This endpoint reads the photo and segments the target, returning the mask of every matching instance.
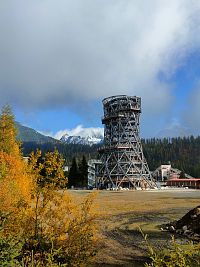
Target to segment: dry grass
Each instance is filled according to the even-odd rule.
[[[100,249],[95,261],[94,266],[122,266],[126,267],[131,266],[143,266],[146,259],[147,253],[146,245],[141,234],[138,229],[141,228],[143,232],[148,234],[150,241],[157,246],[160,247],[166,246],[170,239],[170,233],[162,232],[160,230],[161,225],[180,218],[188,211],[198,205],[200,201],[200,190],[171,190],[167,191],[161,190],[163,191],[99,191],[96,200],[97,206],[102,218],[99,221],[101,229],[102,237],[99,243],[100,245]],[[90,193],[92,191],[71,191],[78,201],[84,196]]]

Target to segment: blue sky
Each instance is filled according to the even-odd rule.
[[[0,32],[1,36],[0,49],[0,107],[8,103],[13,107],[17,120],[23,124],[50,135],[59,137],[63,133],[79,129],[102,127],[101,118],[103,114],[102,98],[119,94],[136,95],[142,97],[141,133],[143,137],[155,137],[169,129],[172,133],[183,132],[198,135],[200,128],[199,112],[200,108],[200,2],[196,0],[153,0],[149,1],[143,0],[77,0],[59,1],[51,0],[35,1],[17,0],[0,1]]]

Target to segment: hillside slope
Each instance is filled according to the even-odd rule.
[[[47,136],[44,135],[40,133],[33,129],[26,126],[21,125],[20,123],[16,122],[16,126],[18,131],[17,138],[19,140],[22,142],[32,142],[40,144],[45,143],[55,143],[55,144],[59,142],[59,141],[51,137]]]

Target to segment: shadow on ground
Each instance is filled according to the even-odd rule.
[[[157,212],[134,212],[124,213],[109,217],[106,222],[103,223],[103,233],[102,246],[95,261],[94,267],[100,266],[111,267],[117,266],[124,267],[139,267],[144,266],[145,262],[149,262],[148,251],[148,246],[145,240],[143,235],[147,235],[147,239],[152,246],[158,249],[162,249],[169,246],[171,239],[171,233],[161,231],[160,229],[162,225],[171,221],[177,214],[177,218],[186,211],[180,208],[176,208]],[[143,233],[142,235],[141,231],[139,227],[142,229]]]

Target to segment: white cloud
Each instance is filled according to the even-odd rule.
[[[55,135],[53,135],[54,138],[59,139],[64,135],[67,134],[71,136],[77,136],[86,137],[90,136],[95,137],[102,137],[104,134],[104,129],[99,127],[90,127],[86,128],[81,125],[77,125],[75,128],[71,129],[67,129],[58,131]]]
[[[89,101],[98,100],[110,95],[123,94],[137,95],[142,97],[145,116],[161,116],[171,109],[174,100],[172,96],[172,88],[158,78],[161,71],[166,78],[171,76],[177,68],[181,66],[187,56],[200,46],[200,2],[196,0],[153,0],[149,1],[143,0],[128,1],[120,0],[71,0],[67,1],[41,0],[30,1],[22,0],[8,0],[1,3],[0,16],[0,30],[1,34],[0,51],[0,83],[1,103],[7,102],[25,109],[42,109],[46,107],[65,106],[71,107],[75,106],[77,111]]]

